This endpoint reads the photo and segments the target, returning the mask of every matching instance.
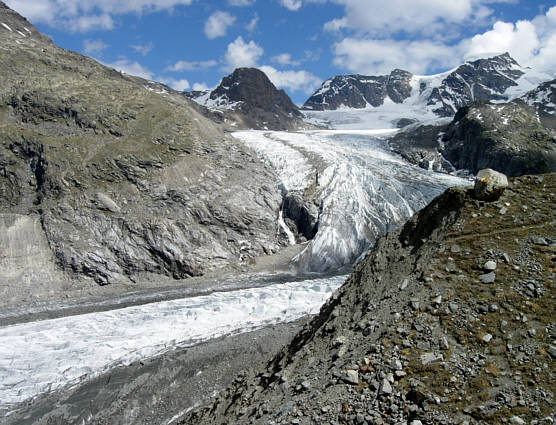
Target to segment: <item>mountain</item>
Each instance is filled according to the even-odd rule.
[[[204,409],[189,414],[179,423],[184,424],[390,424],[551,423],[554,412],[553,380],[556,336],[553,322],[555,225],[551,197],[556,189],[556,174],[535,177],[527,176],[513,180],[500,199],[494,202],[476,201],[472,189],[451,188],[412,217],[404,226],[379,239],[344,284],[322,308],[320,312],[266,367],[240,375]]]
[[[282,130],[288,130],[308,127],[302,120],[303,116],[297,107],[283,90],[278,90],[268,78],[265,73],[255,68],[238,68],[231,74],[223,78],[218,87],[214,90],[185,92],[185,95],[200,104],[224,116],[224,122],[233,127],[259,129]]]
[[[274,172],[265,166],[250,149],[224,132],[221,127],[202,115],[199,107],[181,94],[163,85],[120,73],[89,58],[57,47],[26,20],[0,2],[0,140],[0,275],[3,302],[14,302],[29,297],[54,296],[96,289],[91,279],[97,283],[152,284],[199,275],[225,267],[241,268],[254,257],[277,252],[286,241],[277,236],[277,220],[282,200]]]
[[[510,176],[519,176],[525,174],[536,174],[556,171],[556,153],[555,132],[541,124],[536,109],[521,102],[492,104],[476,103],[461,108],[450,123],[445,125],[417,124],[410,125],[389,139],[388,143],[392,150],[398,153],[408,161],[422,168],[452,173],[458,170],[467,170],[474,174],[484,168],[491,168]]]
[[[397,103],[401,103],[406,99],[410,97],[412,89],[411,82],[413,75],[406,71],[397,69],[387,76],[369,76],[357,75],[337,76],[324,82],[319,90],[308,99],[303,106],[304,109],[319,110],[337,109],[343,106],[355,108],[364,108],[368,106],[378,107],[384,103],[386,99]]]
[[[459,108],[475,101],[506,101],[511,98],[507,92],[509,88],[518,87],[522,83],[520,79],[527,74],[528,69],[522,67],[506,53],[492,58],[469,61],[453,70],[433,76],[416,76],[406,71],[397,69],[385,76],[370,76],[356,75],[338,76],[328,80],[305,102],[302,109],[315,111],[332,110],[340,108],[380,108],[392,104],[413,106],[417,105],[439,117],[452,117]]]
[[[514,101],[519,102],[521,101],[529,105],[534,107],[537,111],[540,121],[546,126],[556,131],[556,79],[553,80],[544,82],[532,90],[526,93]]]

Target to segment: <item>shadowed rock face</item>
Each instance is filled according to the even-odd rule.
[[[255,158],[254,154],[198,112],[198,107],[168,87],[123,74],[101,65],[93,60],[55,46],[23,18],[0,2],[0,20],[10,28],[0,26],[0,213],[38,217],[59,268],[81,276],[89,276],[101,284],[134,280],[145,274],[185,278],[227,265],[238,266],[255,256],[276,251],[280,248],[275,225],[282,197],[275,187],[276,176]]]
[[[447,128],[443,138],[444,146],[442,150],[443,156],[458,169],[466,169],[476,174],[480,169],[491,168],[510,176],[517,176],[525,174],[535,174],[556,171],[556,144],[552,135],[538,120],[534,109],[528,106],[511,103],[494,105],[488,104],[477,104],[460,109],[452,122]]]

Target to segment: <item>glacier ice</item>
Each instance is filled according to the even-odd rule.
[[[328,298],[345,280],[345,275],[292,282],[279,283],[263,287],[215,293],[208,295],[169,301],[159,302],[113,310],[7,326],[0,329],[0,413],[9,409],[11,404],[21,402],[39,394],[88,379],[119,365],[124,365],[160,354],[178,346],[189,346],[220,336],[257,329],[274,323],[293,321],[305,315],[317,313],[321,306]]]
[[[322,211],[316,236],[295,259],[300,269],[323,272],[337,269],[352,263],[382,234],[403,222],[450,186],[469,184],[466,180],[453,176],[425,170],[411,165],[389,150],[383,136],[391,134],[391,130],[320,130],[303,132],[249,131],[236,132],[232,134],[255,150],[262,159],[276,170],[283,186],[288,190],[311,190],[322,203]]]

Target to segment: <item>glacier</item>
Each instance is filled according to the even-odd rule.
[[[52,391],[68,385],[75,385],[120,365],[125,365],[166,352],[177,347],[185,347],[222,336],[253,330],[276,323],[293,321],[305,315],[317,313],[321,306],[344,281],[346,276],[339,275],[329,277],[277,283],[263,287],[217,292],[207,295],[153,303],[107,311],[13,325],[0,328],[0,413],[9,411],[12,405],[29,399],[41,393]]]
[[[396,130],[318,130],[292,133],[272,131],[248,131],[234,132],[233,135],[255,150],[259,157],[277,171],[280,181],[285,190],[295,190],[310,191],[321,203],[321,212],[317,234],[294,260],[299,270],[306,271],[326,272],[350,265],[382,234],[401,224],[449,186],[468,185],[469,181],[459,177],[425,170],[409,164],[389,150],[385,138]]]

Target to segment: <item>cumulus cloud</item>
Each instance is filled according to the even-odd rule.
[[[122,58],[115,62],[104,64],[126,74],[138,76],[151,81],[153,77],[153,73],[145,67],[133,60],[133,62],[126,58]]]
[[[153,49],[154,45],[152,42],[150,42],[144,45],[137,44],[139,45],[133,45],[131,46],[135,51],[143,56],[145,56]]]
[[[193,84],[193,90],[198,91],[204,91],[209,89],[208,85],[204,82],[198,82]]]
[[[489,30],[468,38],[461,38],[457,25],[448,25],[450,23],[466,25],[467,31],[472,27],[469,21],[490,16],[488,5],[502,0],[463,0],[459,2],[445,2],[441,0],[417,0],[410,2],[392,0],[380,9],[376,0],[331,0],[345,5],[346,16],[329,22],[325,26],[325,30],[336,31],[341,37],[344,30],[352,30],[351,36],[344,36],[332,46],[335,65],[351,72],[367,74],[385,73],[397,67],[416,73],[428,73],[450,68],[469,58],[492,55],[508,52],[523,65],[530,66],[553,73],[556,68],[556,7],[552,7],[545,13],[531,20],[521,20],[514,23],[498,21],[493,24]],[[405,39],[395,36],[401,30],[415,33],[412,37]],[[431,33],[431,29],[443,28],[446,32],[442,38]]]
[[[173,80],[175,79],[168,79],[164,81],[163,82],[168,85],[175,90],[180,91],[184,91],[189,89],[190,87],[190,83],[185,79]]]
[[[292,11],[296,11],[300,9],[302,5],[302,1],[300,0],[280,0],[280,4],[284,7]]]
[[[307,94],[311,94],[319,87],[323,80],[313,74],[305,70],[297,71],[280,71],[270,66],[261,66],[259,69],[264,72],[273,83],[276,86],[280,88],[286,88],[293,91],[301,91]]]
[[[357,73],[370,74],[388,73],[395,68],[403,68],[414,73],[426,73],[429,69],[448,68],[458,63],[460,59],[459,54],[459,49],[441,43],[428,40],[415,41],[384,39],[364,39],[346,38],[333,46],[335,56],[334,64],[341,68]]]
[[[204,31],[207,38],[212,39],[226,35],[228,28],[234,23],[236,18],[230,14],[226,12],[220,11],[216,11],[208,18],[205,24]]]
[[[436,0],[390,0],[386,2],[379,0],[333,0],[333,2],[344,5],[345,11],[345,17],[333,20],[325,25],[326,30],[338,30],[342,28],[347,28],[364,32],[373,36],[398,32],[415,33],[432,33],[446,25],[463,22],[478,14],[484,17],[485,12],[489,13],[488,9],[481,5],[481,0],[460,0],[456,1]]]
[[[252,40],[246,43],[240,35],[235,41],[229,44],[224,58],[225,66],[225,70],[229,71],[239,67],[251,67],[256,66],[260,58],[264,52],[263,48]]]
[[[521,20],[515,23],[511,23],[498,21],[493,25],[492,29],[462,42],[465,56],[485,55],[491,53],[509,52],[520,64],[555,73],[556,67],[556,6],[548,10],[545,15],[540,15],[531,21]]]
[[[99,55],[109,46],[101,40],[96,40],[86,39],[83,43],[83,51],[88,55]]]
[[[298,66],[300,65],[300,61],[293,60],[290,53],[282,53],[271,58],[271,61],[279,64],[284,66],[289,65],[294,66]]]
[[[33,22],[42,22],[54,27],[68,29],[75,32],[85,32],[93,30],[111,30],[114,26],[114,20],[112,15],[131,13],[143,14],[163,10],[168,10],[181,5],[190,5],[193,0],[122,0],[116,1],[108,0],[4,0],[7,5]]]
[[[218,64],[215,60],[209,60],[205,61],[179,61],[173,65],[167,68],[167,70],[176,72],[191,71],[197,71],[206,70],[215,66]]]

